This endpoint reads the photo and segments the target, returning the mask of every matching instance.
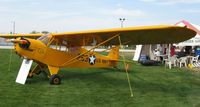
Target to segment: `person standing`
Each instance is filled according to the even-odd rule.
[[[191,55],[192,50],[192,46],[186,46],[185,48],[185,52],[187,55]]]
[[[170,50],[170,55],[171,57],[175,55],[175,45],[174,47],[172,43]]]

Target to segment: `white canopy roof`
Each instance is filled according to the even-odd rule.
[[[200,46],[200,36],[197,32],[197,35],[194,37],[186,41],[176,44],[174,45],[177,46]],[[183,22],[181,22],[176,25],[180,26],[187,26],[187,24]],[[190,24],[198,30],[200,30],[200,26],[198,25],[192,24]],[[192,29],[192,28],[191,27],[191,29]]]

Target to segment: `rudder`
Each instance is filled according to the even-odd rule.
[[[114,47],[113,46],[108,54],[108,58],[109,57],[114,60],[118,60],[119,58],[119,47],[117,46]]]

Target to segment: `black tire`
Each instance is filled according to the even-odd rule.
[[[55,85],[59,85],[61,83],[61,79],[60,76],[56,75],[58,74],[53,74],[52,76],[51,74],[50,80],[50,84]]]

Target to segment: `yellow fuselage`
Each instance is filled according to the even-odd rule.
[[[37,62],[39,62],[47,65],[61,68],[63,67],[67,68],[71,67],[75,68],[76,67],[80,68],[87,67],[110,67],[117,66],[117,59],[115,60],[113,60],[112,56],[105,56],[95,52],[87,52],[87,50],[81,47],[73,47],[69,48],[65,51],[58,50],[51,48],[47,46],[42,42],[38,40],[32,39],[27,39],[30,43],[30,45],[28,49],[23,49],[20,45],[16,43],[15,46],[15,50],[19,55],[29,59],[31,59]],[[90,58],[93,58],[93,62],[91,63],[92,59],[91,61]],[[82,54],[83,53],[85,54]]]

